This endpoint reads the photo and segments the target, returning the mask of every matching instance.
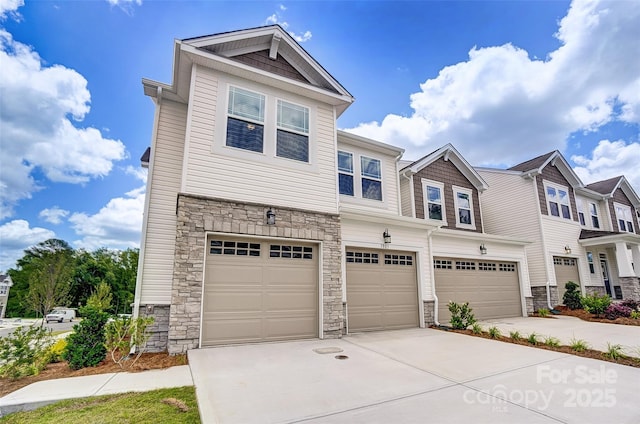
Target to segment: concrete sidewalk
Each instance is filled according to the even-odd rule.
[[[583,340],[587,342],[590,348],[606,352],[608,342],[612,345],[619,344],[626,355],[640,357],[640,326],[622,325],[585,321],[576,317],[559,315],[552,318],[520,317],[497,319],[480,321],[479,323],[485,331],[492,326],[498,327],[503,335],[508,336],[511,331],[518,331],[523,338],[534,332],[539,336],[538,340],[543,341],[545,337],[551,336],[560,340],[561,344],[570,345],[572,340]]]
[[[0,417],[13,412],[30,410],[62,400],[110,394],[132,392],[141,392],[165,388],[192,386],[193,381],[189,365],[182,365],[160,370],[153,370],[134,373],[124,372],[75,377],[42,381],[34,383],[0,398]]]

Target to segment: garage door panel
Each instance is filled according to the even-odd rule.
[[[563,297],[566,290],[565,286],[567,282],[572,281],[578,285],[580,280],[578,270],[577,261],[575,258],[559,257],[553,257],[554,265],[554,270],[555,274],[558,294],[558,303],[563,305]]]
[[[414,253],[367,250],[347,248],[346,278],[349,331],[368,331],[417,327],[419,323],[417,286],[417,278]],[[399,260],[403,260],[403,265],[399,265]],[[390,263],[393,259],[397,264]]]
[[[318,268],[317,247],[311,244],[291,242],[285,245],[265,240],[254,240],[248,241],[231,237],[213,236],[210,240],[211,248],[206,259],[205,283],[203,301],[202,346],[211,345],[318,337]]]
[[[522,315],[520,290],[516,263],[497,261],[477,261],[465,259],[447,258],[435,258],[435,280],[436,292],[439,301],[438,310],[439,321],[444,324],[449,324],[450,314],[448,308],[449,301],[460,303],[469,302],[471,308],[476,319],[486,319],[518,316]],[[456,269],[457,263],[462,267],[468,267],[474,269]]]

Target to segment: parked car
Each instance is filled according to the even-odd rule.
[[[76,312],[74,309],[64,308],[56,308],[46,315],[45,319],[48,324],[51,321],[57,321],[61,323],[67,320],[71,323],[75,317],[76,319]]]

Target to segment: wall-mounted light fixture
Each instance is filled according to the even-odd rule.
[[[270,207],[266,213],[267,225],[275,225],[275,220],[276,216],[274,212],[273,212],[271,208]]]
[[[390,244],[391,242],[391,237],[388,231],[388,229],[385,229],[384,233],[383,231],[383,236],[384,244]]]
[[[483,243],[479,246],[480,252],[483,255],[487,254],[487,249],[484,243]]]
[[[571,249],[567,244],[564,248],[566,254],[571,254],[572,250]]]

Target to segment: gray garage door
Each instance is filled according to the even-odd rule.
[[[238,238],[213,237],[209,238],[206,259],[202,330],[202,346],[223,344],[318,337],[318,249],[316,245],[296,242],[253,240]]]
[[[440,323],[449,325],[450,314],[447,305],[451,300],[457,303],[469,302],[476,319],[484,319],[522,316],[522,311],[517,264],[512,262],[480,261],[466,259],[438,257],[434,259],[436,293],[439,301],[438,315]]]
[[[415,253],[347,248],[346,255],[346,277],[348,320],[348,328],[350,332],[395,329],[415,327],[419,326],[418,295],[416,271],[416,257]]]
[[[558,303],[563,305],[563,297],[566,290],[565,286],[567,282],[572,281],[580,286],[579,274],[578,272],[577,261],[575,258],[559,257],[553,257],[554,267],[558,291]]]

